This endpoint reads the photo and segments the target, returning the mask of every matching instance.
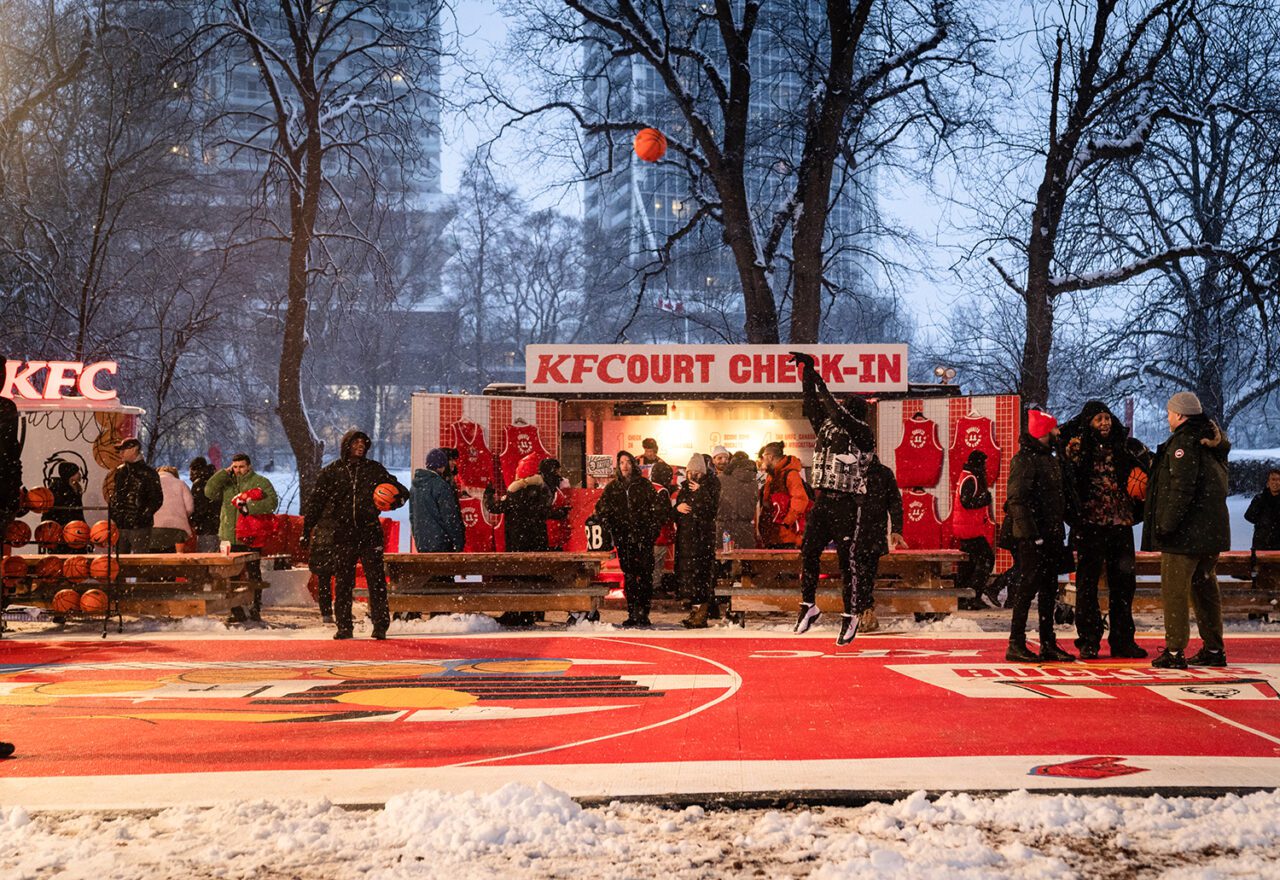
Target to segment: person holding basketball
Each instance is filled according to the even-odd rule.
[[[244,453],[233,454],[230,467],[218,471],[206,482],[204,491],[207,498],[221,505],[219,537],[233,552],[248,552],[254,550],[236,537],[241,515],[262,516],[274,513],[278,505],[278,496],[270,480],[254,471],[250,457]],[[261,591],[255,591],[252,606],[247,616],[249,620],[261,621]],[[254,561],[247,566],[247,575],[255,581],[261,581],[260,561]],[[231,622],[245,622],[246,616],[243,608],[236,606],[232,610]]]
[[[372,442],[366,433],[354,429],[342,437],[339,459],[322,469],[304,506],[303,542],[309,542],[312,531],[322,520],[332,521],[334,527],[333,564],[335,582],[334,611],[337,628],[334,639],[350,639],[353,635],[352,606],[357,562],[363,567],[369,593],[369,607],[374,639],[385,640],[390,621],[386,580],[383,562],[384,540],[380,522],[380,511],[375,501],[375,490],[384,483],[394,486],[398,492],[388,508],[399,508],[410,498],[410,491],[391,475],[382,464],[366,456]]]

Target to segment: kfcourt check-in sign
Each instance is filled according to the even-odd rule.
[[[679,392],[795,392],[801,383],[801,368],[792,362],[790,352],[801,351],[814,356],[816,369],[834,393],[907,391],[907,345],[882,345],[531,345],[526,348],[526,392],[637,392],[657,394]]]

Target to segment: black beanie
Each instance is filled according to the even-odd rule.
[[[1111,416],[1113,421],[1117,420],[1109,408],[1104,402],[1097,400],[1088,400],[1081,409],[1080,419],[1081,423],[1087,426],[1099,413],[1105,413]]]

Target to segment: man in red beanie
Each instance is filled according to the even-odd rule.
[[[1058,646],[1053,627],[1059,565],[1065,553],[1065,488],[1058,460],[1054,454],[1054,444],[1058,436],[1058,426],[1053,416],[1036,408],[1027,412],[1027,428],[1022,436],[1019,450],[1012,458],[1005,507],[1006,516],[1001,532],[1000,545],[1013,550],[1021,576],[1014,586],[1011,628],[1006,660],[1018,662],[1071,662],[1077,658]],[[1025,628],[1032,598],[1038,603],[1040,654],[1031,653],[1026,644]]]

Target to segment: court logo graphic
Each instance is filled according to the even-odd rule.
[[[970,698],[1083,699],[1112,699],[1135,689],[1157,694],[1175,701],[1280,700],[1280,665],[1263,665],[1165,670],[1134,666],[1023,666],[1007,664],[968,665],[912,664],[886,667],[899,674]]]
[[[1099,756],[1083,758],[1063,763],[1035,766],[1027,773],[1032,776],[1094,780],[1111,778],[1147,772],[1147,768],[1130,766],[1123,763],[1123,758],[1111,756]]]

